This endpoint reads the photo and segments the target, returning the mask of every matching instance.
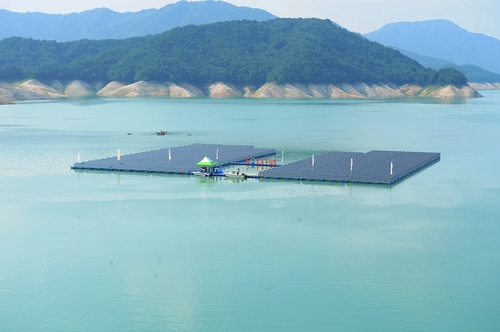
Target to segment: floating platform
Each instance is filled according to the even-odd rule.
[[[249,166],[280,166],[264,170],[255,175],[247,176],[253,178],[299,180],[384,184],[391,185],[411,175],[440,160],[440,153],[391,151],[371,151],[366,153],[350,152],[330,152],[283,165],[265,165],[249,164]],[[112,157],[76,163],[70,168],[78,170],[116,171],[167,174],[190,174],[197,169],[195,164],[207,155],[222,167],[232,165],[247,165],[245,160],[260,158],[277,154],[275,149],[256,148],[252,146],[203,144],[190,145],[137,153],[121,156],[119,161],[117,157]]]
[[[440,160],[440,153],[413,152],[391,151],[371,151],[366,153],[344,152],[330,152],[298,161],[258,173],[260,178],[265,178],[320,181],[386,184],[393,184],[403,179]]]
[[[120,160],[116,157],[111,157],[84,162],[76,163],[70,168],[80,170],[121,171],[128,172],[179,174],[189,174],[197,169],[196,164],[207,155],[211,159],[216,162],[222,167],[250,158],[261,158],[267,156],[276,154],[276,149],[270,149],[256,148],[252,146],[234,145],[196,144],[191,145],[162,149],[120,156]]]

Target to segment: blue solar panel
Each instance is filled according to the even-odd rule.
[[[205,157],[206,155],[221,166],[227,165],[233,162],[245,160],[247,158],[258,158],[270,155],[275,154],[277,150],[271,149],[254,148],[253,146],[231,145],[201,144],[190,145],[137,153],[121,156],[120,161],[115,157],[106,158],[83,162],[74,164],[73,169],[91,169],[117,171],[134,171],[147,172],[176,173],[180,172],[189,173],[196,169],[195,164]]]
[[[440,153],[405,152],[397,151],[371,151],[367,153],[337,152],[330,152],[318,156],[314,156],[314,164],[312,157],[282,166],[276,169],[267,170],[259,173],[260,176],[265,178],[290,179],[298,179],[324,181],[358,182],[367,183],[377,183],[392,184],[408,176],[418,170],[440,159]]]

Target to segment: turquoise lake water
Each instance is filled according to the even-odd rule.
[[[258,100],[236,99],[77,99],[61,102],[32,102],[0,106],[0,331],[500,331],[500,91],[482,91],[485,98],[455,101],[417,100]],[[184,176],[71,171],[79,150],[83,161],[132,153],[193,143],[241,144],[273,149],[284,152],[284,163],[329,151],[403,150],[441,153],[441,161],[394,186],[266,180],[235,181]],[[155,136],[157,129],[168,130],[167,136]]]

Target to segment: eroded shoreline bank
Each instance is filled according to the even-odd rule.
[[[198,87],[188,83],[174,83],[170,82],[162,83],[140,81],[130,84],[114,81],[107,84],[100,82],[89,83],[77,80],[69,82],[65,84],[59,81],[43,82],[33,79],[15,83],[0,83],[0,103],[4,104],[27,100],[46,100],[97,95],[103,97],[160,97],[183,98],[203,97],[220,98],[233,98],[237,97],[248,98],[388,98],[411,97],[450,98],[473,98],[482,97],[480,93],[470,86],[457,87],[452,85],[424,87],[414,85],[368,84],[364,83],[324,84],[302,84],[298,83],[286,84],[267,83],[259,87],[253,86],[247,86],[239,87],[221,82],[202,87]]]

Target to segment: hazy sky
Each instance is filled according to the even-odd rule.
[[[403,21],[420,21],[434,19],[447,19],[469,31],[483,33],[500,39],[500,0],[356,0],[304,0],[300,1],[274,0],[226,0],[234,5],[265,9],[278,17],[310,17],[327,18],[352,31],[363,33],[374,31],[389,23]],[[177,2],[177,0],[87,0],[83,1],[63,0],[0,0],[0,8],[18,12],[26,12],[63,13],[78,12],[101,7],[106,7],[118,12],[135,11],[151,8],[160,8],[168,4]]]

